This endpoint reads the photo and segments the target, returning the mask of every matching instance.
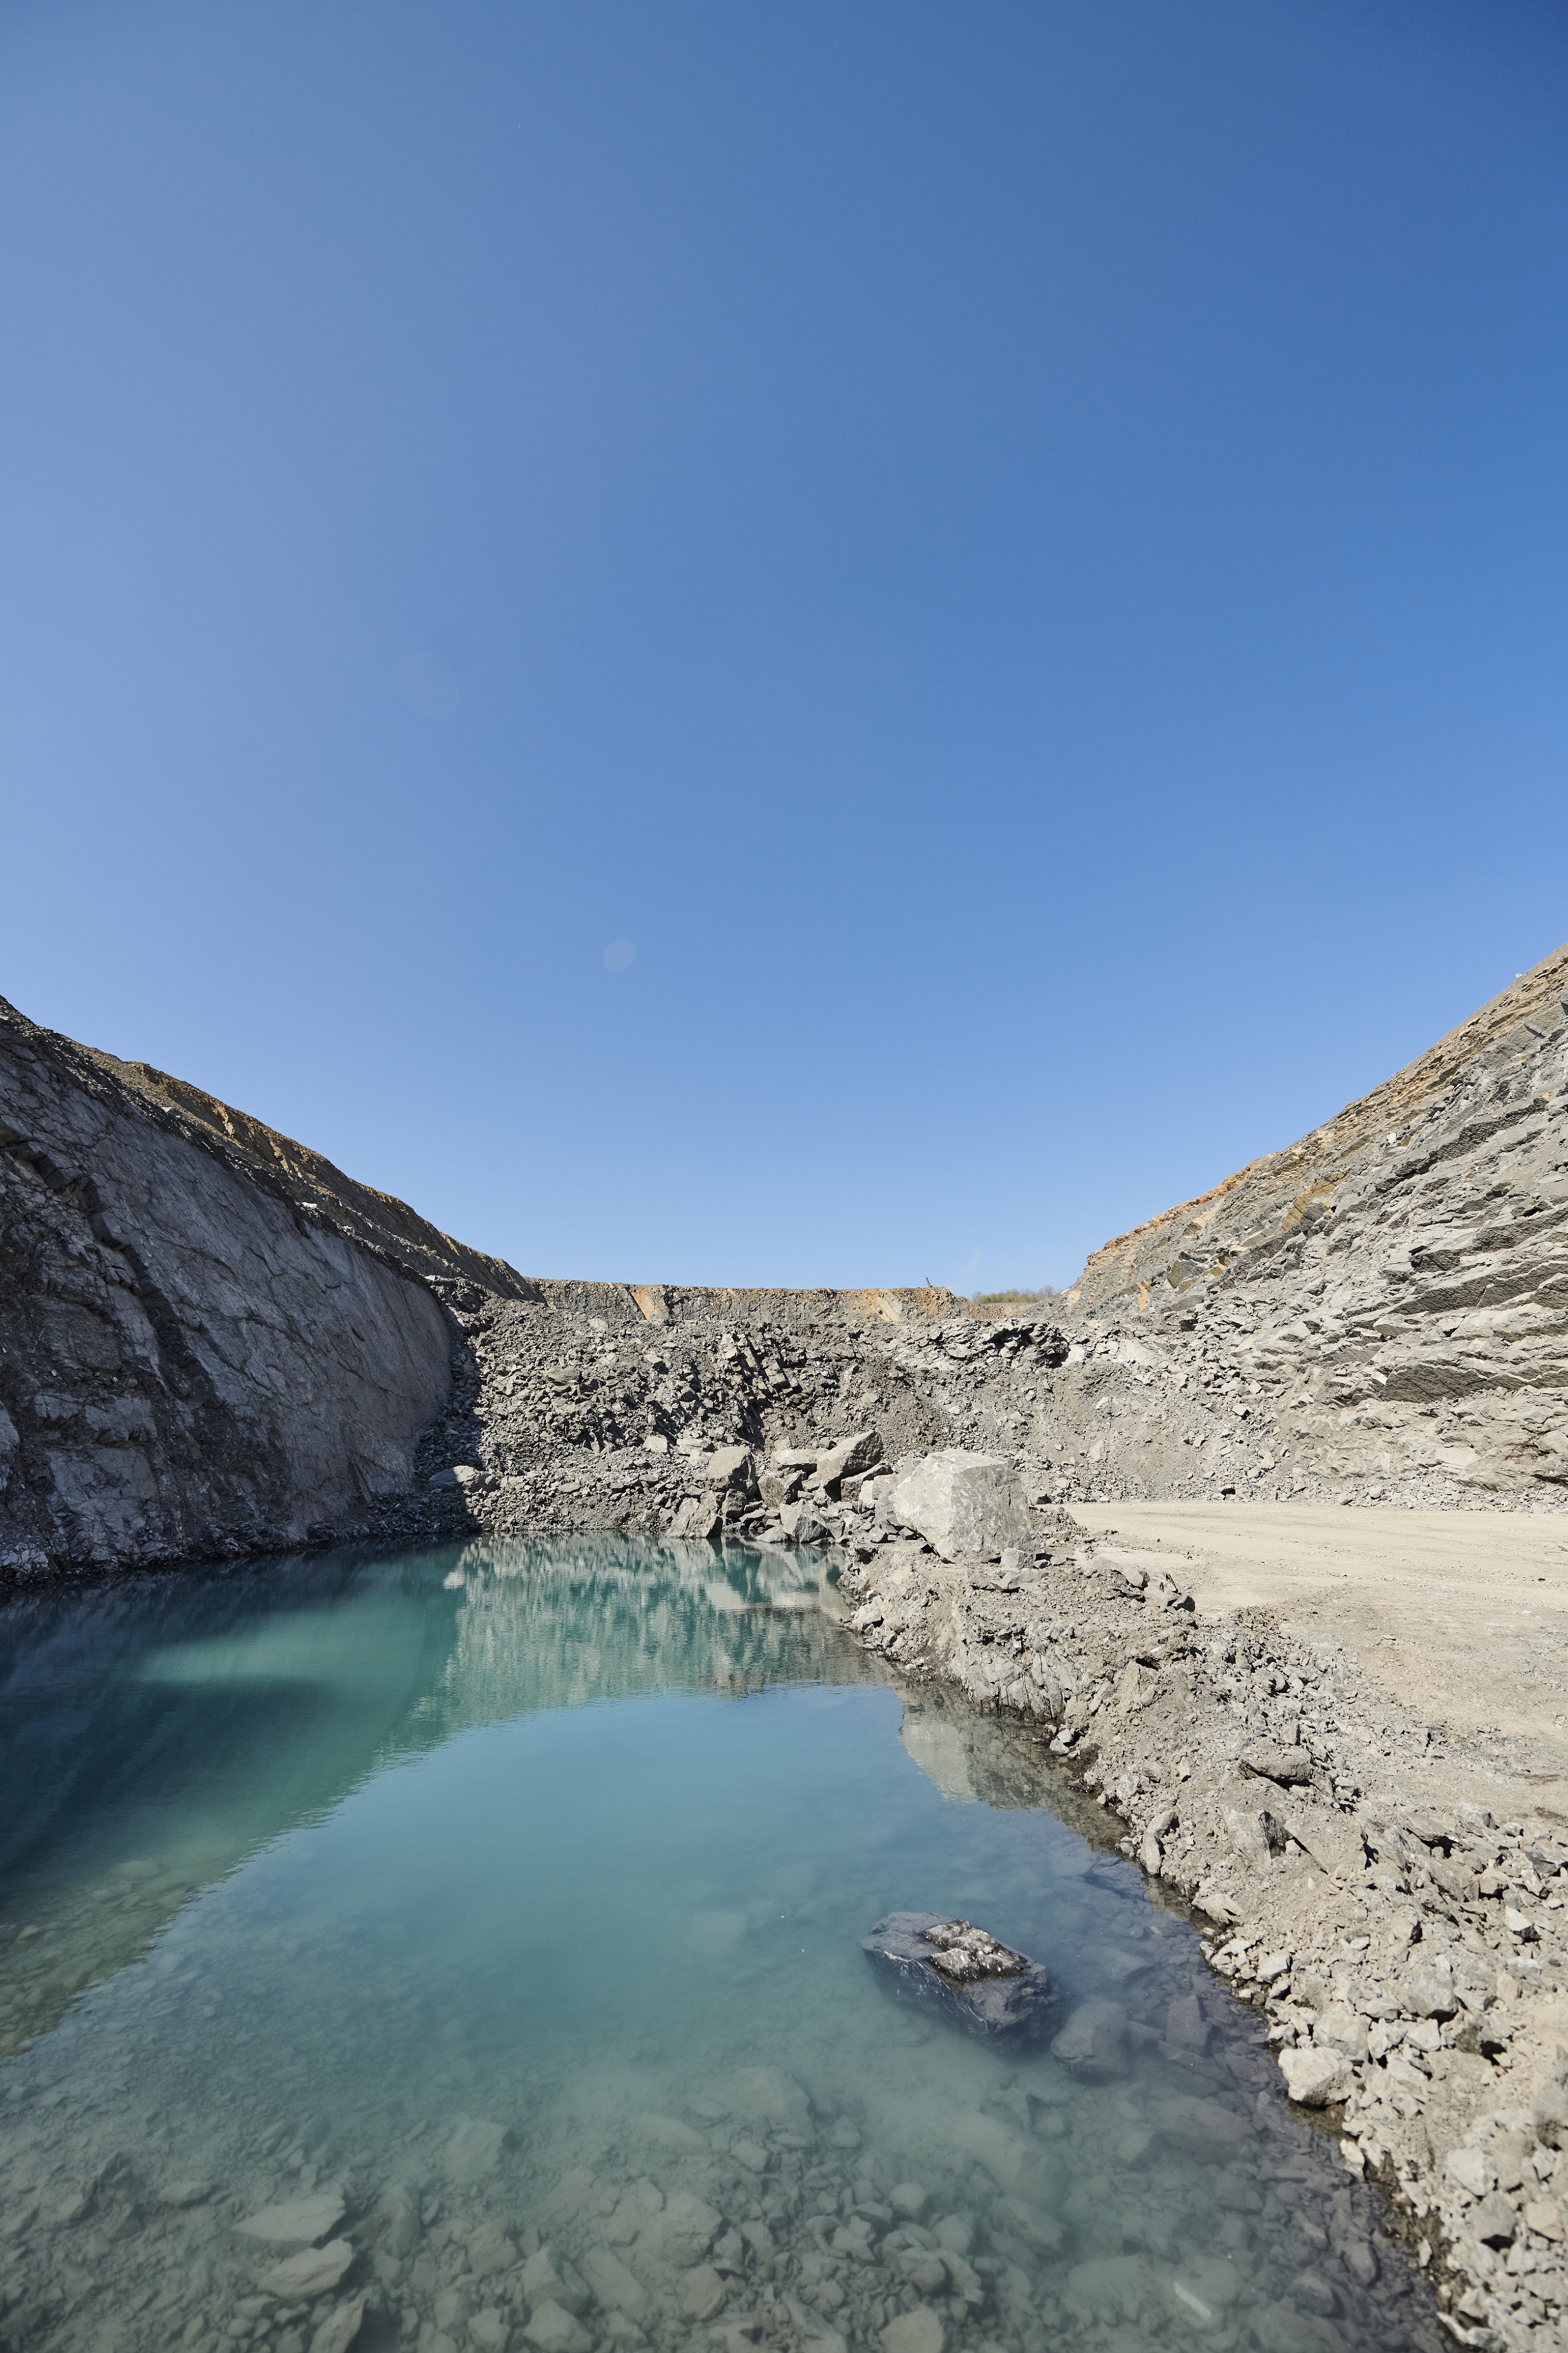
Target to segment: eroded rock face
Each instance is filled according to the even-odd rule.
[[[0,1577],[16,1578],[80,1565],[107,1567],[298,1543],[316,1523],[350,1523],[370,1503],[407,1487],[414,1439],[441,1408],[448,1389],[455,1326],[429,1288],[302,1209],[176,1109],[160,1106],[79,1048],[39,1029],[0,1002]]]
[[[1263,1493],[1332,1483],[1352,1497],[1419,1504],[1512,1498],[1551,1505],[1568,1490],[1568,947],[1549,957],[1393,1078],[1285,1151],[1258,1159],[1201,1198],[1176,1207],[1096,1251],[1059,1308],[1077,1331],[1082,1409],[1069,1402],[1079,1487],[1133,1480],[1126,1493],[1171,1493],[1259,1479]]]

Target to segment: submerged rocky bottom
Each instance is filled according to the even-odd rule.
[[[1286,2105],[1256,2022],[1213,1984],[1184,1918],[1157,1905],[1136,1869],[1102,1852],[1031,1734],[894,1683],[811,1605],[818,1565],[622,1540],[561,1539],[384,1560],[331,1556],[16,1610],[0,1620],[7,1785],[26,1793],[6,1831],[0,2012],[22,2043],[0,2069],[1,2342],[12,2348],[257,2348],[497,2353],[705,2344],[934,2348],[1434,2347],[1441,2341],[1423,2284],[1378,2231],[1373,2198]],[[900,1908],[972,1919],[1045,1965],[1061,1992],[1063,2026],[1040,2047],[963,2035],[886,1996],[860,1949],[871,1924]]]

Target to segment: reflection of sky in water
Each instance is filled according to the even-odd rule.
[[[421,2172],[464,2115],[500,2119],[516,2137],[503,2190],[518,2226],[578,2163],[604,2180],[713,2168],[706,2145],[735,2069],[776,2065],[806,2088],[832,2159],[963,2204],[1016,2308],[946,2318],[953,2339],[1020,2348],[1131,2317],[1143,2332],[1198,2326],[1170,2282],[1206,2279],[1212,2342],[1400,2343],[1412,2316],[1391,2251],[1368,2260],[1365,2192],[1348,2184],[1329,2145],[1287,2116],[1254,2026],[1208,1986],[1188,1929],[1151,1903],[1140,1876],[1040,1806],[1048,1783],[1032,1739],[933,1693],[900,1694],[810,1602],[811,1562],[583,1538],[480,1546],[385,1564],[336,1556],[13,1611],[1,1625],[14,1821],[0,2022],[37,2037],[5,2070],[11,2197],[134,2157],[148,2182],[200,2175],[246,2207],[311,2182]],[[871,1978],[858,1939],[891,1908],[961,1912],[1047,1963],[1074,2003],[1117,2005],[1093,2081],[1035,2052],[988,2048],[901,2010]],[[206,2317],[244,2289],[210,2205],[101,2242],[78,2307],[37,2337],[74,2346],[200,2240],[214,2277],[190,2306]],[[649,2109],[702,2137],[700,2158],[627,2147]],[[1170,2006],[1198,1990],[1206,2050],[1171,2044]],[[816,2237],[779,2256],[796,2293]]]

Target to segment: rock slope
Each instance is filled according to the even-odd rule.
[[[363,1525],[378,1502],[406,1491],[415,1439],[441,1409],[449,1388],[456,1327],[427,1279],[441,1261],[431,1229],[419,1270],[304,1191],[300,1176],[327,1169],[305,1155],[292,1174],[260,1166],[253,1122],[245,1150],[219,1134],[221,1107],[208,1103],[205,1116],[130,1081],[120,1067],[36,1026],[0,1000],[0,1579],[289,1545],[315,1530]],[[454,1252],[441,1271],[458,1287],[473,1271],[468,1253]]]
[[[1287,1150],[1256,1161],[1205,1195],[1105,1245],[1059,1304],[1085,1353],[1082,1388],[1100,1391],[1061,1420],[1058,1451],[1083,1491],[1171,1495],[1248,1479],[1268,1491],[1371,1500],[1562,1508],[1568,1483],[1568,947],[1561,948],[1395,1076]]]

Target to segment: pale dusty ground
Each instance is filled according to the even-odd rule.
[[[1527,1514],[1177,1502],[1072,1505],[1073,1515],[1096,1537],[1184,1556],[1184,1578],[1202,1611],[1217,1613],[1253,1604],[1268,1607],[1315,1641],[1344,1644],[1405,1709],[1459,1733],[1500,1732],[1509,1738],[1509,1766],[1545,1797],[1544,1779],[1568,1776],[1568,1514]]]

